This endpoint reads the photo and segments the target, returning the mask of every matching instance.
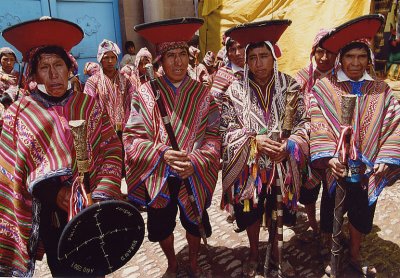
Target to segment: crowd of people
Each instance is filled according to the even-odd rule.
[[[374,57],[370,42],[382,24],[382,16],[372,15],[359,18],[331,30],[320,29],[310,49],[310,62],[293,77],[279,70],[278,59],[282,54],[277,42],[290,24],[291,20],[272,20],[241,24],[226,31],[220,52],[204,51],[204,59],[199,63],[200,48],[188,43],[203,23],[202,19],[169,20],[134,26],[136,31],[156,47],[155,57],[147,48],[141,48],[136,54],[134,42],[126,41],[126,54],[119,63],[121,51],[115,42],[104,40],[98,45],[97,62],[87,62],[84,71],[89,77],[84,85],[76,77],[77,63],[69,51],[84,38],[80,27],[67,21],[49,18],[36,20],[10,28],[8,38],[16,30],[24,32],[30,41],[12,40],[28,66],[24,73],[16,71],[17,55],[10,47],[0,48],[1,135],[0,144],[0,276],[33,276],[36,261],[45,253],[52,276],[77,276],[57,259],[57,245],[71,210],[71,200],[76,192],[71,189],[79,174],[69,121],[83,119],[87,120],[90,182],[93,201],[126,200],[145,210],[147,214],[147,234],[150,241],[159,243],[168,263],[163,278],[176,277],[179,265],[174,248],[174,232],[178,210],[180,222],[185,230],[189,249],[189,265],[187,270],[190,277],[207,277],[198,262],[201,239],[212,236],[212,228],[207,212],[214,190],[222,190],[221,209],[227,212],[227,221],[236,223],[236,232],[247,232],[250,253],[241,263],[244,277],[255,277],[260,261],[259,234],[264,214],[270,231],[271,251],[268,263],[286,277],[296,277],[296,271],[289,261],[282,259],[282,225],[294,226],[299,203],[304,205],[311,232],[300,236],[305,243],[321,239],[321,251],[329,258],[334,230],[335,193],[339,185],[347,191],[343,204],[349,220],[350,265],[362,275],[375,276],[378,270],[362,260],[360,254],[362,235],[370,233],[378,197],[384,187],[392,185],[400,176],[400,104],[387,84],[373,76]],[[342,122],[345,113],[342,107],[344,95],[354,95],[355,102],[349,126]],[[31,29],[44,22],[50,33],[37,39]],[[316,203],[322,186],[322,194],[320,224],[316,219]],[[335,265],[322,265],[328,275],[339,273]],[[121,181],[125,177],[128,188],[126,197],[121,192]],[[216,189],[218,171],[222,171],[222,188]],[[51,33],[52,25],[62,29]],[[55,39],[57,33],[70,34]]]

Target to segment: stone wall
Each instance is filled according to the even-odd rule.
[[[194,9],[194,4],[192,0],[119,0],[119,6],[121,29],[121,35],[123,43],[124,44],[126,40],[131,40],[135,42],[137,52],[142,47],[147,46],[150,50],[154,49],[133,30],[133,26],[145,22],[149,22],[166,19],[181,17],[191,17],[195,16]],[[125,53],[125,49],[121,50]]]

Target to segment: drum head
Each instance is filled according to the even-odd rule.
[[[136,208],[127,202],[113,200],[96,203],[78,213],[66,226],[61,236],[58,247],[58,259],[67,267],[79,275],[102,276],[114,272],[128,262],[137,251],[142,243],[144,238],[144,222],[142,217]]]

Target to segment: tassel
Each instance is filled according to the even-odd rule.
[[[245,199],[244,201],[244,205],[243,212],[250,212],[250,203],[248,199]]]
[[[255,188],[253,192],[253,208],[257,208],[258,204],[257,192],[257,188]]]
[[[250,151],[248,161],[248,165],[249,165],[255,162],[257,154],[257,142],[255,138],[251,138],[250,145]]]
[[[264,185],[265,184],[267,183],[267,173],[266,169],[262,169],[261,171],[260,169],[260,173],[261,181]]]

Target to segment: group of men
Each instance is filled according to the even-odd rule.
[[[115,43],[105,40],[100,44],[97,58],[101,68],[87,81],[82,93],[70,86],[69,77],[75,63],[68,51],[82,39],[82,31],[77,25],[61,20],[46,18],[11,27],[7,32],[24,31],[29,40],[11,39],[28,64],[26,79],[29,89],[4,112],[0,146],[0,274],[6,276],[33,276],[36,261],[45,251],[52,276],[74,276],[57,258],[57,243],[68,220],[70,199],[74,197],[71,187],[78,175],[69,121],[83,119],[87,120],[90,182],[93,201],[121,199],[120,183],[125,169],[129,200],[147,208],[147,228],[149,241],[159,243],[169,263],[163,277],[177,277],[179,264],[174,251],[174,231],[178,209],[189,247],[189,265],[186,272],[192,277],[206,277],[198,262],[201,235],[200,222],[207,238],[212,235],[212,229],[207,212],[217,182],[219,166],[222,158],[222,207],[228,210],[236,220],[239,231],[246,230],[251,251],[242,266],[244,276],[255,277],[259,263],[259,234],[261,218],[264,213],[270,218],[277,205],[276,194],[280,191],[287,212],[296,211],[298,200],[305,205],[310,225],[315,235],[320,234],[315,215],[315,205],[322,183],[323,189],[321,220],[321,231],[331,235],[336,181],[346,185],[350,238],[350,264],[361,273],[375,276],[376,268],[365,266],[360,257],[361,236],[370,232],[378,196],[384,186],[392,184],[399,174],[400,156],[397,146],[400,139],[400,105],[387,85],[371,76],[369,70],[374,58],[368,41],[375,33],[374,28],[361,28],[367,32],[338,32],[347,28],[319,32],[311,50],[310,66],[300,71],[295,78],[279,71],[277,59],[282,55],[277,42],[291,22],[287,20],[265,21],[240,25],[227,31],[225,42],[225,65],[216,72],[210,87],[188,76],[189,48],[187,43],[202,24],[202,20],[189,18],[139,25],[134,30],[156,46],[156,54],[164,72],[149,83],[144,64],[153,60],[147,49],[136,54],[135,64],[140,74],[139,81],[127,72],[119,71],[116,66],[120,50]],[[356,94],[356,104],[351,131],[351,144],[342,148],[341,95]],[[274,238],[270,264],[279,266],[285,276],[296,277],[294,269],[287,261],[279,262],[278,240]],[[57,33],[71,34],[54,40],[54,35],[41,36],[39,42],[29,28],[40,28],[39,23],[45,23],[47,28],[57,25]],[[380,26],[382,19],[365,17],[356,24],[373,24]],[[179,149],[170,147],[175,136]],[[190,183],[192,197],[188,193],[184,183]],[[350,169],[343,162],[342,157],[348,158]],[[172,127],[173,135],[169,134],[168,124]],[[162,116],[161,109],[166,111],[168,117]]]

